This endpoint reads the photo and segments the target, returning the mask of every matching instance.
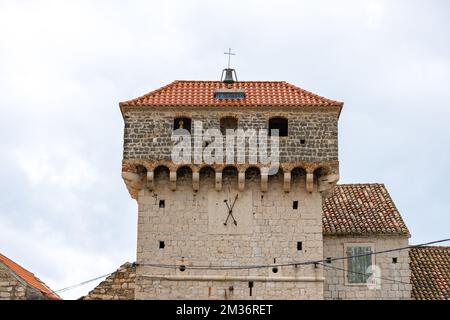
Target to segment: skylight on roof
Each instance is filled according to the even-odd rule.
[[[243,89],[228,89],[224,88],[222,89],[218,89],[214,91],[214,98],[217,99],[224,99],[229,100],[233,99],[234,100],[243,99],[246,97],[245,92]]]

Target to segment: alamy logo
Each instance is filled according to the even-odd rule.
[[[243,164],[247,163],[261,166],[261,172],[265,172],[270,175],[277,174],[279,167],[279,129],[272,129],[269,137],[268,129],[226,129],[225,135],[218,129],[211,129],[203,130],[203,125],[202,121],[194,121],[192,135],[188,130],[180,128],[173,131],[171,139],[174,144],[171,154],[172,161],[176,164],[200,164],[204,163],[209,164]]]
[[[371,265],[366,269],[366,274],[370,275],[366,281],[367,287],[370,290],[380,290],[381,288],[381,270],[379,266],[375,265]]]

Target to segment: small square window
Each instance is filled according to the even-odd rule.
[[[159,208],[165,208],[165,200],[160,200],[159,203]]]
[[[327,257],[326,259],[326,263],[331,264],[332,262],[332,258],[331,257]]]
[[[298,201],[293,201],[293,209],[296,210],[298,209]]]
[[[300,251],[302,250],[302,242],[297,242],[297,250]]]
[[[393,257],[392,259],[392,263],[395,264],[399,261],[398,260],[397,257]]]
[[[306,140],[304,139],[300,139],[300,144],[303,145],[305,144]]]
[[[163,241],[159,241],[159,247],[160,249],[164,249],[165,247],[165,242]]]

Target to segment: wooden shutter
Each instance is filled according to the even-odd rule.
[[[348,283],[366,283],[368,278],[369,278],[370,274],[366,274],[366,271],[369,266],[372,265],[372,256],[369,254],[372,252],[371,247],[366,247],[352,246],[347,248],[347,256],[349,257],[347,260],[347,277]],[[364,256],[358,256],[362,254]]]

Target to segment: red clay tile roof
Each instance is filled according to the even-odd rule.
[[[218,81],[183,81],[177,80],[170,84],[135,99],[119,103],[121,107],[144,106],[297,106],[335,106],[342,107],[343,103],[327,99],[307,91],[283,81],[241,81],[228,85]],[[214,91],[220,88],[244,89],[246,96],[244,99],[214,99]]]
[[[38,290],[48,298],[54,300],[58,300],[62,299],[32,273],[0,253],[0,263],[2,263],[8,268],[17,276],[19,277],[31,286]]]
[[[428,247],[412,248],[409,253],[410,259],[411,276],[412,290],[411,294],[413,299],[420,300],[450,300],[450,247],[435,247]]]
[[[368,235],[373,234],[402,235],[409,236],[409,232],[388,192],[383,184],[346,184],[342,185],[337,185],[333,195],[325,200],[323,204],[323,231],[324,235]]]

